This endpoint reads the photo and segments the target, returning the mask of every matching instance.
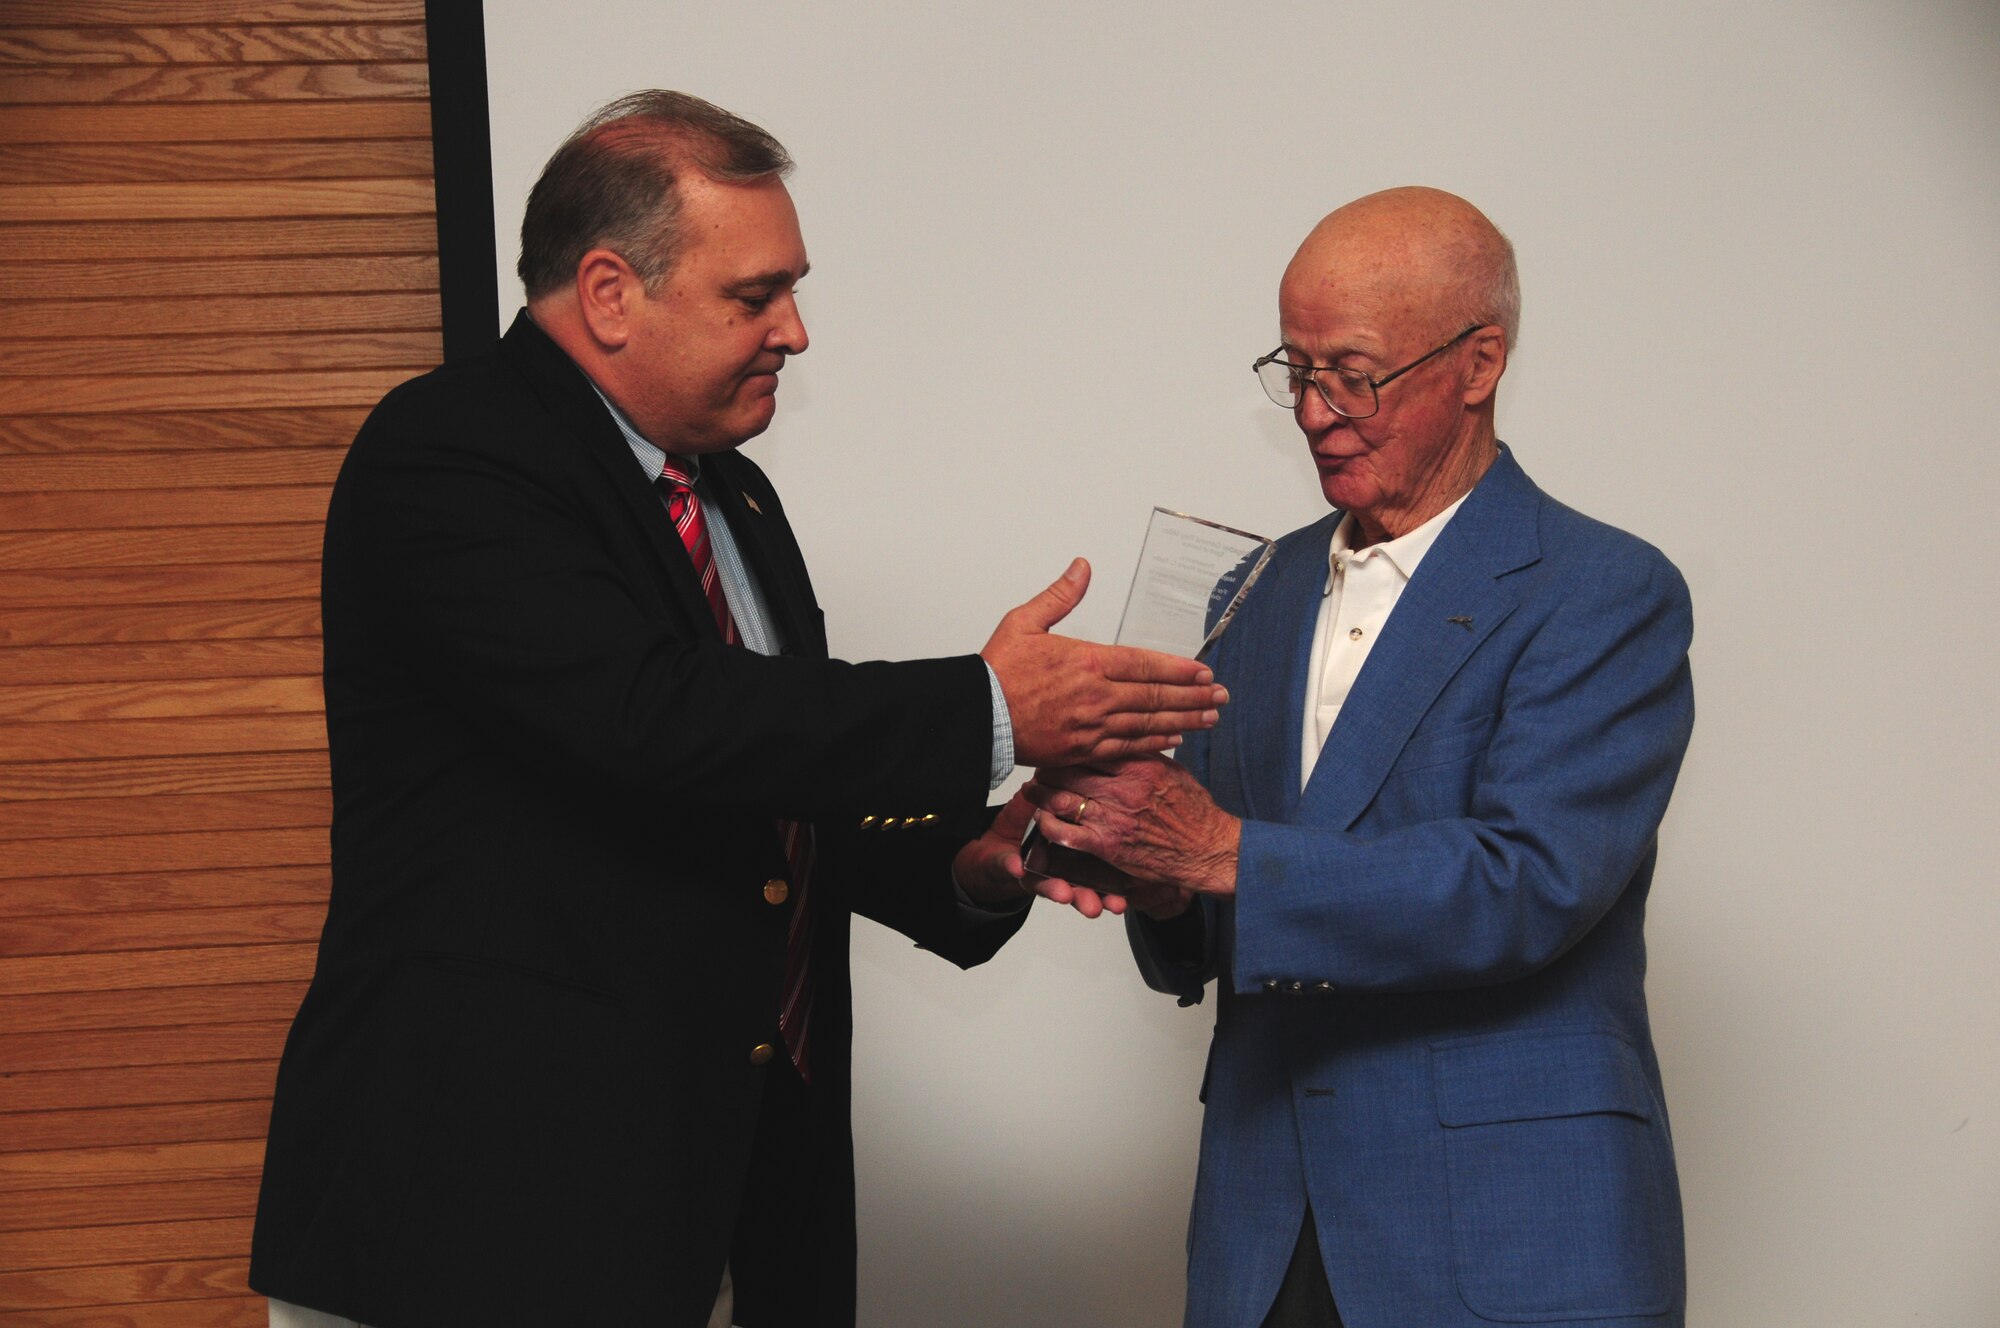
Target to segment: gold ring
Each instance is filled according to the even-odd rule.
[[[1080,824],[1083,820],[1085,812],[1089,802],[1089,798],[1081,798],[1073,816],[1074,822]]]

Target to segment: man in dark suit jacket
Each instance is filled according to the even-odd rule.
[[[738,1323],[759,1328],[854,1322],[847,936],[850,910],[878,919],[960,966],[989,958],[1023,918],[1012,848],[1029,814],[1018,800],[990,830],[984,796],[1012,764],[1159,749],[1212,719],[1221,696],[1197,665],[1050,636],[1088,576],[1082,566],[1005,619],[981,655],[902,663],[831,662],[810,580],[776,492],[736,447],[770,424],[779,368],[807,344],[792,288],[807,268],[779,145],[761,130],[690,96],[651,92],[606,107],[556,153],[529,202],[521,266],[530,304],[495,350],[399,386],[368,419],[343,466],[327,517],[323,591],[327,709],[334,789],[333,891],[316,972],[280,1067],[250,1272],[278,1318],[301,1308],[385,1328],[707,1324],[728,1267]],[[708,547],[684,538],[655,482],[664,468],[689,474]]]
[[[1128,932],[1148,983],[1193,1004],[1214,979],[1218,1001],[1189,1248],[1188,1328],[1481,1328],[1494,1323],[1673,1328],[1683,1317],[1682,1229],[1673,1152],[1644,1000],[1643,920],[1662,818],[1692,728],[1688,589],[1660,551],[1547,498],[1494,436],[1493,401],[1519,317],[1512,248],[1474,207],[1438,190],[1399,189],[1361,199],[1329,215],[1299,249],[1280,288],[1282,347],[1257,363],[1272,398],[1294,410],[1334,513],[1284,538],[1216,649],[1216,671],[1237,698],[1220,725],[1190,739],[1181,759],[1039,775],[1044,830],[1061,845],[1099,855],[1130,874]],[[1061,882],[1044,888],[1095,913],[1100,895]]]

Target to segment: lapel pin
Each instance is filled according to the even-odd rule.
[[[742,496],[745,503],[751,511],[761,516],[762,515],[761,508],[754,498],[745,492]]]
[[[1473,620],[1470,616],[1456,615],[1447,618],[1446,622],[1458,625],[1469,631],[1473,631]]]

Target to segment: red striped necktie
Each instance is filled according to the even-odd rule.
[[[790,1056],[802,1079],[809,1082],[808,1036],[813,1000],[809,961],[812,927],[807,903],[814,848],[813,828],[804,823],[779,819],[777,826],[785,849],[793,908],[788,931],[785,976],[779,1016],[780,1028]],[[686,549],[725,644],[738,644],[740,639],[719,579],[701,500],[693,489],[692,470],[679,458],[668,455],[658,482],[665,496],[667,511]]]
[[[692,475],[675,457],[666,458],[659,482],[666,496],[667,511],[689,555],[717,626],[726,644],[737,644],[740,639],[723,591],[714,558],[703,507],[692,486]]]

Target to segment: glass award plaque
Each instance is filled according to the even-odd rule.
[[[1275,545],[1270,539],[1158,506],[1154,507],[1114,644],[1148,649],[1199,660],[1226,629],[1246,595],[1267,566]],[[1048,842],[1032,820],[1020,844],[1025,874],[1042,878],[1051,874],[1051,856],[1070,853]]]
[[[1198,660],[1229,624],[1246,593],[1262,573],[1274,549],[1272,540],[1190,515],[1154,507],[1115,642]]]

